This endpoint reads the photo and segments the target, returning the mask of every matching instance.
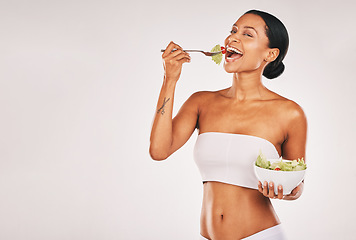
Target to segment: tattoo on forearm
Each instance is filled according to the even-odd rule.
[[[166,103],[171,99],[169,98],[168,97],[167,101],[165,97],[164,100],[162,107],[161,107],[157,110],[157,114],[161,112],[162,115],[164,115],[165,111],[164,106],[165,108]]]

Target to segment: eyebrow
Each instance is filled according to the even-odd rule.
[[[251,29],[255,31],[257,35],[259,33],[257,31],[254,27],[250,26],[244,26],[243,28],[247,29]],[[235,24],[233,24],[233,27],[237,27],[237,25]]]

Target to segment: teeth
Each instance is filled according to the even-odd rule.
[[[244,54],[237,49],[229,46],[227,48],[228,51],[237,53],[242,55]]]

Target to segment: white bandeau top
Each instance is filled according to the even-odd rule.
[[[207,132],[199,135],[195,144],[194,153],[194,159],[198,167],[202,177],[202,181],[216,181],[230,184],[254,189],[258,189],[258,180],[254,171],[254,163],[261,150],[267,159],[276,159],[280,157],[274,145],[267,140],[259,137],[248,135],[217,132]]]

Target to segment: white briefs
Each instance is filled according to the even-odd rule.
[[[243,239],[244,240],[285,240],[287,239],[285,235],[282,227],[280,223],[279,225],[274,226],[256,233]],[[200,240],[209,240],[201,235],[200,236]]]

